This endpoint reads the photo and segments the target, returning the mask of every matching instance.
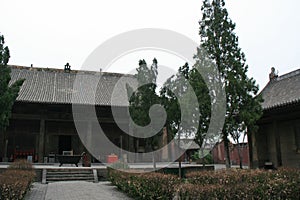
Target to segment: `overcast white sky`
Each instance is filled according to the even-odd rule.
[[[202,1],[162,0],[154,0],[150,1],[142,0],[113,0],[109,1],[91,0],[82,1],[68,0],[54,0],[48,1],[28,0],[24,1],[10,0],[5,1],[0,0],[1,9],[0,16],[0,32],[4,35],[11,52],[10,64],[29,66],[32,64],[37,67],[49,67],[62,68],[67,61],[74,68],[79,69],[90,53],[105,40],[123,32],[141,28],[160,28],[169,29],[181,33],[199,43],[198,29],[199,30],[198,22],[201,17],[200,9]],[[268,81],[268,75],[272,66],[278,70],[280,75],[299,68],[299,58],[300,52],[299,48],[300,18],[299,10],[300,0],[227,0],[226,4],[230,17],[236,24],[236,32],[240,40],[240,46],[246,55],[249,71],[248,75],[254,77],[262,88]],[[114,67],[114,71],[124,72],[124,65]],[[130,64],[136,66],[139,60],[133,60]],[[153,56],[144,57],[150,63]],[[162,54],[159,62],[164,59]],[[178,63],[178,67],[183,63]]]

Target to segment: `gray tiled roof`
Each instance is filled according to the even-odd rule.
[[[284,106],[289,104],[300,103],[300,69],[299,69],[278,77],[276,80],[270,81],[262,91],[261,93],[264,100],[262,104],[263,109],[265,109],[265,110],[277,107]]]
[[[74,101],[81,104],[91,104],[102,105],[124,106],[128,106],[126,83],[133,85],[136,83],[132,75],[128,75],[113,73],[108,73],[104,72],[100,74],[95,72],[72,71],[67,73],[59,69],[34,68],[15,66],[11,66],[11,83],[21,78],[25,78],[25,82],[21,88],[17,101],[26,102],[46,103],[63,104],[70,104]],[[75,79],[79,80],[80,88],[74,88]],[[91,91],[92,89],[98,81],[96,93]],[[91,99],[92,95],[88,95],[95,93],[95,98]],[[120,84],[116,88],[115,86],[120,79]],[[114,90],[115,97],[111,97]],[[75,98],[71,96],[75,94]]]

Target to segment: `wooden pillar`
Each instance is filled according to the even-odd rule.
[[[128,136],[128,150],[133,153],[134,152],[136,152],[136,148],[135,150],[136,145],[135,138],[133,136],[129,135]],[[135,162],[136,160],[136,155],[137,154],[130,154],[130,156],[128,158],[128,162]],[[132,124],[128,124],[128,132],[132,134],[133,134],[133,129],[131,125]],[[135,155],[135,156],[133,156],[131,155]]]
[[[3,153],[5,153],[5,149],[4,144],[5,143],[4,140],[4,131],[1,131],[1,128],[0,131],[0,156],[2,160],[3,162],[3,160],[6,155]]]
[[[35,134],[35,145],[34,150],[35,148],[34,162],[38,162],[39,160],[38,161],[38,156],[39,142],[39,133]]]
[[[39,140],[38,156],[39,158],[38,160],[41,164],[43,161],[44,156],[45,142],[45,119],[41,119],[40,121],[40,125]]]
[[[278,123],[275,119],[273,122],[273,135],[275,138],[275,146],[276,150],[275,148],[276,156],[276,164],[275,162],[276,167],[278,167],[282,166],[281,148],[280,133],[278,131],[277,123]]]
[[[2,161],[7,162],[9,160],[9,156],[7,155],[8,153],[8,133],[6,131],[2,130],[1,132],[0,130],[0,156],[2,159]]]
[[[299,153],[300,153],[300,126],[298,125],[294,127],[295,142],[296,148],[296,152]]]
[[[169,159],[169,150],[168,148],[164,148],[168,145],[168,138],[167,129],[165,126],[163,129],[162,144],[162,148],[163,148],[161,157],[163,161],[168,161]]]
[[[247,134],[248,138],[248,142],[249,152],[248,151],[249,159],[249,167],[252,169],[258,168],[259,167],[258,164],[257,145],[256,147],[256,133],[254,132],[250,132],[250,130]]]
[[[131,135],[127,134],[129,131],[129,126],[127,126],[125,131],[121,131],[119,132],[118,130],[119,135],[120,139],[120,146],[122,146],[122,150],[129,150],[129,136]],[[122,125],[122,127],[125,127],[126,123],[125,125]],[[117,124],[113,124],[116,126],[117,126]],[[125,132],[125,134],[123,133]],[[117,132],[117,129],[116,130]]]
[[[87,149],[90,149],[92,146],[92,121],[88,121],[87,124],[88,122],[87,128],[87,132],[86,139]]]

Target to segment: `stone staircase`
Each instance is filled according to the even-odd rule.
[[[94,182],[98,182],[97,170],[95,169],[78,169],[74,168],[76,169],[43,169],[42,182],[43,183],[47,183],[59,181],[83,181]]]

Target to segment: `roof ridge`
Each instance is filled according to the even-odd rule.
[[[64,69],[57,68],[39,67],[33,67],[17,65],[6,65],[9,67],[13,69],[21,69],[37,71],[54,72],[63,73],[64,71]],[[120,77],[122,76],[129,77],[133,77],[135,76],[131,74],[127,74],[112,72],[99,72],[95,71],[81,70],[71,70],[71,74],[79,73],[83,73],[88,75],[88,74],[92,75],[99,74],[101,73],[102,75],[109,76],[116,76]]]
[[[32,67],[13,66],[9,66],[11,70],[11,77],[10,84],[21,78],[26,79],[21,89],[17,98],[17,102],[43,103],[48,104],[79,104],[86,105],[109,106],[129,106],[126,84],[136,85],[136,79],[120,74],[112,73],[91,72],[83,73],[73,71],[65,72],[61,69],[53,69],[52,71],[46,68],[42,68],[36,69]],[[77,75],[84,75],[78,79],[79,83],[78,88],[74,88]],[[94,80],[99,77],[99,82]],[[102,80],[100,74],[104,74]],[[126,80],[122,80],[123,76]]]
[[[269,81],[267,84],[260,93],[265,101],[262,104],[263,109],[266,110],[275,108],[294,104],[298,104],[300,101],[300,95],[299,91],[300,85],[300,69],[298,69],[282,75],[273,80]]]
[[[296,69],[298,70],[295,70],[291,72],[284,74],[278,77],[277,78],[276,80],[278,81],[292,77],[300,74],[300,69]]]

